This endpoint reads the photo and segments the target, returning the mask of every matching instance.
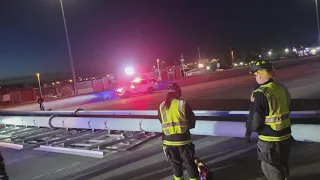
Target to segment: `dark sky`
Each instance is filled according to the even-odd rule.
[[[133,65],[142,68],[149,68],[156,64],[156,59],[159,58],[170,64],[184,52],[187,61],[193,61],[197,59],[197,47],[199,44],[204,58],[212,58],[226,52],[229,45],[234,47],[237,52],[259,50],[264,47],[269,48],[280,48],[296,44],[312,45],[317,43],[317,30],[315,6],[314,0],[184,0],[63,0],[76,71],[77,76],[102,76],[109,72],[123,71],[124,67]],[[0,0],[0,83],[17,80],[35,79],[35,73],[40,72],[43,79],[63,77],[71,77],[70,66],[59,0]]]

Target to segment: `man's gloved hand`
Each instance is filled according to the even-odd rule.
[[[249,143],[251,143],[250,136],[251,138],[251,132],[247,130],[245,136],[246,141]]]

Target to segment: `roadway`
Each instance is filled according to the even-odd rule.
[[[129,151],[116,153],[100,159],[71,155],[28,150],[21,151],[2,148],[1,150],[6,162],[9,175],[13,180],[36,179],[82,180],[115,179],[123,180],[130,179],[142,180],[153,179],[157,180],[172,179],[170,167],[161,149],[161,138],[157,137]],[[208,137],[192,136],[196,147],[196,154],[207,163],[215,175],[215,180],[249,180],[258,179],[262,177],[255,151],[255,141],[249,144],[240,138],[218,137]],[[247,102],[251,91],[255,85],[253,76],[243,76],[233,78],[184,87],[182,89],[184,99],[190,102],[193,109],[218,109],[223,106],[229,108],[235,105],[229,102],[238,103],[233,99],[242,100]],[[294,99],[311,99],[320,97],[320,88],[318,88],[320,83],[320,63],[289,68],[277,71],[277,80],[287,86],[291,94]],[[318,169],[320,168],[320,143],[294,142],[290,162],[292,170],[292,180],[315,180],[320,179],[320,173]],[[72,110],[79,107],[87,110],[128,109],[155,109],[164,98],[166,93],[160,92],[155,94],[83,105],[76,107],[64,108]],[[228,104],[218,104],[222,102],[228,102]],[[248,107],[240,107],[245,109]]]
[[[256,84],[254,78],[250,75],[204,83],[183,87],[182,88],[182,98],[190,102],[192,108],[198,110],[207,109],[220,109],[223,105],[219,102],[232,102],[235,100],[247,100],[248,103],[251,93],[251,92]],[[320,80],[320,63],[313,63],[311,66],[310,64],[278,70],[276,76],[275,80],[284,84],[289,90],[293,99],[320,99]],[[80,107],[86,110],[114,110],[118,109],[127,110],[134,110],[157,109],[159,104],[165,99],[166,93],[164,92],[159,92],[151,95],[137,96],[126,99],[122,99],[106,101],[61,109],[62,110],[73,110]],[[228,103],[226,108],[233,109]]]

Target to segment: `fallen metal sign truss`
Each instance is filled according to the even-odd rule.
[[[120,151],[126,151],[156,136],[156,133],[137,132],[126,131],[106,130],[90,130],[68,129],[57,129],[53,130],[49,128],[26,127],[10,126],[7,126],[0,128],[0,146],[16,149],[32,149],[46,151],[79,155],[99,158]]]
[[[65,112],[61,111],[28,112],[8,111],[0,111],[0,122],[6,126],[0,129],[0,146],[8,147],[18,149],[30,148],[39,150],[64,153],[96,157],[102,157],[115,152],[127,150],[153,137],[162,132],[161,124],[157,116],[157,111],[92,111],[84,111],[81,109],[76,109],[78,110]],[[243,137],[246,131],[245,118],[249,113],[246,111],[194,111],[197,119],[196,126],[190,131],[193,135],[216,136]],[[290,117],[300,121],[292,122],[292,135],[296,141],[320,142],[320,124],[318,120],[320,117],[320,111],[296,111],[290,113]],[[256,138],[257,134],[253,133],[252,137]],[[226,119],[220,119],[222,118],[229,117]],[[310,121],[314,119],[318,121]],[[240,117],[240,120],[235,118]]]
[[[0,116],[51,116],[72,117],[76,116],[80,117],[84,117],[89,116],[89,117],[118,116],[158,116],[157,110],[104,110],[86,111],[80,108],[73,111],[30,111],[26,112],[22,111],[0,111]],[[248,111],[223,111],[203,110],[195,110],[194,112],[196,116],[207,117],[223,117],[228,116],[247,117],[249,113]],[[311,110],[309,111],[294,111],[290,112],[290,118],[309,118],[320,117],[320,110]]]

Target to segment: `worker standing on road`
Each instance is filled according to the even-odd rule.
[[[174,83],[169,87],[169,91],[164,102],[161,103],[159,109],[158,113],[160,121],[162,125],[163,139],[163,148],[168,160],[170,160],[173,168],[174,176],[174,180],[183,180],[183,162],[184,162],[188,172],[190,180],[199,180],[199,173],[196,165],[194,160],[195,154],[195,147],[191,140],[191,136],[189,130],[195,127],[196,118],[193,112],[189,106],[186,101],[180,99],[181,95],[181,90],[178,84]]]
[[[46,110],[44,108],[43,102],[44,104],[44,99],[45,98],[41,97],[38,99],[38,103],[40,107],[40,110],[42,111]]]
[[[259,86],[252,94],[249,114],[246,125],[247,131],[245,136],[249,142],[250,140],[251,132],[257,132],[259,135],[259,140],[257,144],[257,149],[258,157],[261,161],[261,167],[264,174],[268,180],[286,180],[289,175],[288,159],[290,151],[290,147],[293,139],[291,135],[291,124],[289,116],[290,110],[290,95],[287,89],[282,85],[273,81],[274,71],[272,64],[270,62],[263,60],[258,60],[251,66],[250,73],[254,75]]]

